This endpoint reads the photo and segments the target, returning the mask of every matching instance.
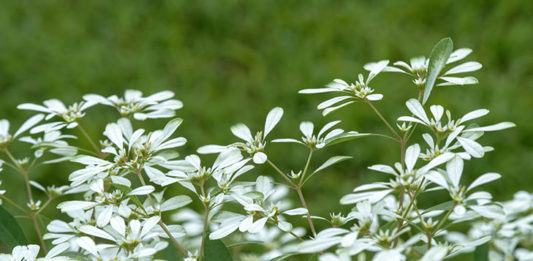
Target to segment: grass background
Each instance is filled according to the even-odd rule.
[[[16,110],[16,105],[25,102],[39,103],[47,98],[58,98],[69,104],[77,101],[85,93],[120,94],[126,89],[140,89],[146,94],[171,89],[186,106],[177,114],[185,120],[179,132],[190,140],[182,152],[186,154],[205,144],[224,144],[234,141],[228,127],[242,121],[257,130],[262,128],[267,111],[274,106],[283,106],[286,115],[271,137],[297,137],[299,121],[309,120],[320,124],[342,118],[342,128],[364,132],[387,132],[369,108],[356,104],[323,118],[314,107],[328,95],[305,96],[296,94],[299,89],[320,87],[337,78],[353,81],[365,63],[382,59],[406,60],[413,56],[428,55],[433,45],[443,37],[451,36],[456,48],[467,47],[475,50],[468,58],[481,62],[485,68],[474,74],[481,84],[471,87],[442,87],[435,90],[429,103],[442,104],[458,116],[478,108],[488,108],[492,111],[479,124],[514,121],[518,128],[485,135],[481,142],[497,148],[482,160],[473,160],[467,163],[463,180],[470,181],[482,173],[492,171],[502,173],[502,179],[486,187],[497,200],[508,200],[516,190],[533,190],[533,123],[531,116],[533,105],[533,1],[506,0],[436,1],[322,1],[318,0],[300,1],[180,1],[35,1],[2,1],[0,9],[0,117],[9,119],[16,127],[32,114]],[[333,147],[329,152],[317,154],[315,167],[332,154],[353,155],[354,159],[318,175],[304,190],[312,211],[323,216],[346,209],[338,205],[338,199],[359,184],[386,178],[365,168],[371,164],[396,162],[399,157],[397,145],[379,138],[368,138]],[[416,94],[407,76],[385,73],[373,82],[373,87],[386,98],[377,105],[390,121],[405,113],[403,102]],[[283,145],[268,146],[274,161],[286,170],[303,168],[307,154],[304,149]],[[46,185],[65,183],[72,166],[58,167],[43,166],[33,173],[33,178]],[[85,125],[89,132],[98,137],[106,122],[117,118],[111,109],[89,115]],[[1,174],[6,188],[22,187],[23,181],[7,170]],[[259,168],[256,174],[275,175],[270,168]],[[50,208],[46,214],[53,218],[59,214]],[[21,157],[27,148],[15,148]],[[28,225],[25,232],[31,239],[32,229]]]

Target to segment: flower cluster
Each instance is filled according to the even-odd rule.
[[[198,154],[182,155],[178,153],[188,140],[176,134],[183,121],[175,115],[182,105],[169,90],[144,97],[140,91],[126,90],[124,97],[87,94],[83,101],[69,106],[56,99],[45,100],[42,105],[27,103],[19,105],[19,109],[37,111],[11,135],[8,120],[0,120],[0,172],[5,165],[22,176],[28,200],[22,204],[8,197],[17,191],[4,188],[0,192],[0,203],[9,204],[32,221],[39,245],[27,244],[18,224],[10,213],[0,207],[2,222],[1,229],[14,236],[5,242],[13,250],[8,254],[0,254],[0,260],[154,260],[167,254],[187,261],[206,260],[232,260],[232,256],[241,260],[279,260],[309,257],[324,261],[370,260],[377,261],[394,261],[413,260],[438,261],[474,251],[481,252],[488,246],[486,253],[492,260],[531,260],[533,256],[532,241],[533,236],[532,193],[518,192],[510,202],[499,203],[481,186],[501,178],[501,174],[490,172],[466,179],[465,163],[482,157],[495,149],[481,144],[480,138],[486,133],[515,127],[507,121],[482,127],[473,123],[490,112],[482,108],[455,118],[443,105],[425,105],[433,85],[460,85],[476,83],[476,79],[470,76],[459,78],[457,74],[475,71],[482,67],[478,62],[466,62],[446,70],[445,66],[461,60],[471,52],[468,48],[452,51],[451,40],[440,41],[428,59],[421,57],[413,58],[410,63],[382,61],[365,65],[368,75],[359,74],[354,84],[337,79],[323,88],[301,90],[300,93],[342,93],[319,104],[318,108],[324,115],[357,101],[373,110],[391,134],[358,132],[339,128],[341,120],[334,120],[315,130],[314,122],[300,122],[301,137],[270,139],[269,135],[282,119],[283,109],[275,106],[267,115],[263,129],[253,134],[244,123],[233,125],[229,130],[241,140],[227,145],[206,145],[197,149]],[[368,170],[386,175],[376,182],[356,185],[340,199],[340,204],[350,206],[350,211],[330,214],[328,218],[311,213],[305,197],[309,180],[326,169],[353,158],[347,155],[333,155],[321,164],[316,164],[313,155],[328,152],[329,146],[372,135],[393,140],[396,147],[386,149],[399,157],[394,164],[373,164]],[[391,123],[372,102],[384,99],[369,85],[380,72],[401,72],[412,76],[419,93],[400,107],[406,113]],[[56,164],[64,161],[74,162],[76,167],[68,176],[69,185],[56,185],[36,182],[31,175],[41,163]],[[99,105],[112,106],[120,112],[119,118],[102,126],[97,144],[83,127],[87,109]],[[308,149],[307,161],[295,170],[275,164],[277,156],[268,151],[276,143],[295,143]],[[43,232],[38,222],[43,210],[54,204],[64,216],[47,223]],[[30,145],[30,156],[18,158],[10,152],[11,146],[16,140]],[[165,126],[144,129],[136,126],[136,120],[167,118]],[[456,223],[472,224],[468,233],[462,233]],[[79,139],[82,135],[92,147],[88,149]],[[55,202],[67,193],[70,199]],[[0,234],[0,241],[6,240],[4,234]],[[261,174],[253,173],[257,166]],[[425,142],[417,143],[417,136]]]

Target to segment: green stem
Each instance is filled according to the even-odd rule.
[[[309,209],[307,206],[306,202],[304,197],[300,186],[295,186],[294,188],[297,192],[302,205],[307,211],[307,218],[309,226],[314,237],[316,237],[316,231],[313,223],[311,217]]]
[[[29,212],[19,205],[4,195],[0,195],[0,199],[1,198],[19,210],[25,214],[29,217],[31,213]]]
[[[100,158],[104,158],[105,156],[99,149],[95,142],[93,140],[88,134],[85,130],[78,121],[78,128],[89,142],[93,148]]]
[[[287,182],[293,186],[295,186],[294,182],[284,173],[272,162],[268,159],[267,158],[267,162],[282,176]]]
[[[159,225],[167,235],[176,247],[181,253],[184,257],[188,257],[187,253],[185,251],[170,232],[166,226],[161,219],[158,223]],[[141,172],[140,170],[135,171],[140,181],[143,186],[146,186],[146,182],[145,182]],[[150,194],[147,195],[147,196],[152,206],[154,213],[155,211],[155,204]]]
[[[308,170],[313,153],[313,149],[310,149],[309,155],[308,156],[307,161],[302,174],[298,183],[298,185],[300,185],[301,186],[306,174]]]
[[[366,101],[366,102],[378,116],[384,123],[389,129],[396,137],[399,140],[401,140],[401,137],[389,123],[379,111],[372,103],[371,101],[367,100]]]

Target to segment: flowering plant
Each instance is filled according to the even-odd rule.
[[[242,122],[231,127],[231,132],[241,140],[225,145],[206,145],[197,149],[198,155],[217,154],[213,163],[196,154],[180,157],[178,150],[188,139],[175,136],[183,120],[175,117],[182,104],[169,90],[143,97],[141,91],[127,90],[123,97],[88,94],[78,103],[68,106],[56,99],[44,101],[42,105],[26,103],[17,108],[37,112],[11,134],[8,120],[0,120],[0,151],[4,158],[0,164],[23,176],[27,198],[26,207],[9,197],[17,191],[4,187],[0,192],[0,199],[31,220],[39,242],[29,242],[11,214],[0,206],[0,241],[12,248],[12,252],[0,255],[0,260],[152,260],[169,253],[172,260],[280,260],[311,256],[322,261],[367,260],[442,260],[473,251],[496,260],[531,260],[533,236],[532,194],[519,191],[511,202],[494,202],[490,193],[479,189],[482,185],[500,179],[500,174],[490,172],[481,175],[468,185],[462,180],[464,164],[493,150],[491,146],[482,146],[479,140],[485,133],[514,127],[514,123],[504,122],[486,126],[475,125],[473,121],[488,114],[488,109],[478,109],[455,118],[443,105],[427,105],[434,86],[477,84],[477,78],[459,75],[481,69],[479,62],[458,63],[472,51],[464,48],[453,51],[453,42],[447,37],[436,45],[429,56],[413,58],[410,63],[381,61],[364,65],[369,74],[359,74],[354,84],[338,79],[322,88],[300,90],[302,94],[332,93],[341,95],[329,98],[317,106],[324,116],[356,102],[371,108],[383,123],[387,133],[365,133],[337,128],[342,121],[334,120],[317,129],[313,123],[305,121],[300,124],[301,138],[271,138],[273,130],[281,122],[284,111],[278,106],[268,112],[263,129],[254,134]],[[355,188],[340,199],[340,204],[352,206],[348,213],[331,214],[329,218],[313,215],[306,202],[304,187],[317,173],[352,157],[335,154],[316,168],[312,156],[319,151],[327,151],[329,146],[372,135],[386,138],[398,145],[398,163],[372,165],[368,169],[387,175],[388,179],[368,184],[354,184]],[[386,98],[370,85],[375,77],[385,72],[398,72],[412,77],[416,97],[405,101],[404,115],[391,122],[376,106]],[[308,148],[308,156],[301,169],[288,171],[276,164],[267,149],[277,143],[291,143]],[[46,187],[32,180],[30,176],[40,164],[60,164],[75,162],[77,168],[68,175],[69,184]],[[93,106],[112,106],[121,114],[117,121],[106,124],[99,143],[85,131],[83,118]],[[63,218],[47,222],[45,232],[39,224],[43,209],[55,205],[64,214]],[[435,191],[446,191],[449,200],[428,206],[418,203],[422,197],[431,197]],[[20,158],[11,153],[11,144],[17,141],[28,143],[33,154]],[[136,127],[136,122],[154,119],[170,119],[161,129],[149,130]],[[270,166],[273,175],[255,175],[254,166],[263,164]],[[469,222],[471,229],[465,234],[455,227],[460,222]],[[76,141],[81,135],[90,142],[91,149],[80,147]],[[314,223],[325,221],[329,227],[318,230]],[[34,189],[42,191],[46,198],[36,198]],[[298,202],[291,202],[289,192],[298,196]],[[184,188],[178,195],[168,187]],[[298,227],[300,217],[305,220],[305,227]],[[412,142],[419,135],[425,143]]]

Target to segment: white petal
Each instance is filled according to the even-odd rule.
[[[432,171],[424,177],[428,178],[427,179],[436,184],[448,190],[450,189],[448,184],[445,178],[438,172],[436,171]]]
[[[468,48],[461,48],[452,52],[449,57],[447,61],[447,64],[455,62],[465,58],[468,55],[472,52],[472,50]]]
[[[466,114],[462,117],[461,118],[460,122],[462,123],[470,120],[485,116],[485,115],[489,113],[489,110],[483,109],[479,109],[474,111],[473,111]]]
[[[275,107],[277,108],[273,108],[268,114],[266,118],[264,130],[263,138],[267,136],[270,132],[278,123],[282,117],[283,115],[283,109],[279,107]]]
[[[148,234],[156,224],[160,221],[160,217],[158,216],[153,216],[155,217],[151,217],[144,222],[140,235],[141,238]]]
[[[337,121],[333,121],[328,123],[322,127],[318,134],[318,137],[322,137],[323,134],[330,129],[342,121],[339,120]]]
[[[67,202],[63,202],[58,205],[58,208],[60,208],[62,212],[69,212],[83,210],[96,206],[97,204],[96,202],[80,201],[65,201]]]
[[[496,173],[487,173],[480,176],[474,180],[471,184],[467,189],[467,191],[468,191],[478,186],[491,182],[500,178],[501,176],[500,174]]]
[[[417,117],[424,122],[424,123],[429,124],[429,121],[424,109],[419,101],[415,99],[409,99],[406,103],[406,105],[411,112],[412,113]]]
[[[35,115],[23,123],[13,136],[14,137],[16,137],[27,130],[31,128],[41,121],[44,117],[44,115],[42,114],[39,114]],[[0,133],[2,133],[1,130]]]
[[[253,155],[253,159],[254,163],[258,164],[262,164],[266,162],[267,160],[267,155],[265,153],[261,152],[257,152]]]
[[[304,136],[307,137],[311,137],[313,133],[314,126],[312,122],[302,122],[300,125],[300,129]]]
[[[111,241],[115,241],[115,239],[108,233],[103,230],[93,226],[88,225],[84,225],[79,228],[79,231],[85,234],[86,234],[97,237],[110,240]]]
[[[123,149],[123,144],[124,142],[121,130],[118,124],[114,123],[111,123],[106,126],[105,132],[104,130],[104,135],[108,137],[119,149]]]
[[[252,226],[253,222],[253,217],[252,215],[248,215],[239,225],[239,231],[244,232],[248,231],[251,226]]]
[[[327,108],[331,106],[347,99],[353,98],[353,96],[339,96],[327,100],[321,103],[317,106],[317,109],[321,110]]]
[[[98,251],[94,242],[91,238],[84,236],[83,237],[77,238],[76,241],[77,245],[90,253],[96,256],[98,256]]]
[[[43,102],[44,106],[45,105],[53,111],[56,112],[60,112],[60,113],[68,111],[64,104],[59,100],[55,99],[51,99]]]
[[[437,166],[441,165],[441,164],[445,163],[454,157],[454,154],[452,153],[446,152],[436,157],[430,161],[430,162],[420,169],[420,170],[421,173],[425,173]]]
[[[254,222],[250,228],[247,230],[251,233],[257,233],[261,231],[264,227],[268,219],[268,217],[264,217]]]
[[[382,100],[383,98],[383,94],[372,94],[368,95],[365,97],[367,100],[374,101]]]
[[[465,85],[478,84],[478,82],[477,78],[471,76],[465,77],[445,77],[443,76],[438,78],[445,81],[446,82],[437,84],[437,86],[441,86],[458,85]]]
[[[473,140],[466,138],[461,137],[457,137],[457,139],[466,152],[473,156],[473,157],[480,158],[484,156],[484,150],[482,146],[480,144]]]
[[[454,187],[455,188],[459,188],[459,183],[462,175],[464,162],[462,158],[458,156],[456,156],[446,164],[446,171],[451,182]]]
[[[197,152],[200,154],[210,154],[219,153],[227,149],[227,147],[226,146],[216,145],[206,145],[199,148],[198,148]]]
[[[407,171],[409,172],[413,169],[420,154],[420,146],[417,144],[415,144],[407,148],[405,156],[405,160]]]
[[[174,93],[171,91],[162,91],[151,95],[145,98],[148,100],[153,101],[160,101],[169,99],[173,97],[174,97]]]
[[[461,73],[476,71],[482,68],[482,65],[478,62],[468,62],[464,63],[454,67],[451,69],[445,72],[444,75],[449,75]]]
[[[298,93],[303,94],[311,94],[322,93],[338,91],[332,88],[315,88],[313,89],[304,89],[299,91]]]
[[[325,116],[332,112],[337,110],[350,104],[354,103],[356,101],[349,101],[344,103],[343,103],[339,105],[333,107],[329,107],[323,110],[322,115]]]
[[[514,127],[516,126],[514,123],[510,122],[502,122],[497,124],[486,126],[473,128],[465,130],[463,131],[466,132],[485,131],[496,131]]]
[[[43,106],[35,104],[28,103],[24,103],[17,106],[17,109],[22,110],[29,110],[48,113],[52,112],[47,108]]]
[[[304,215],[308,214],[308,210],[304,208],[298,208],[289,210],[283,212],[283,214],[294,216],[295,215]]]
[[[231,132],[236,136],[241,139],[246,141],[249,142],[253,141],[253,138],[251,133],[248,127],[245,125],[241,123],[242,124],[238,124],[231,127]]]
[[[150,185],[145,185],[147,186],[142,186],[137,188],[133,190],[129,193],[128,194],[129,196],[134,195],[146,195],[151,193],[156,190],[155,189],[154,187]]]
[[[428,123],[426,123],[416,118],[409,116],[402,116],[398,118],[397,121],[413,122],[425,125],[428,125]]]
[[[110,222],[112,228],[122,236],[124,237],[126,232],[126,227],[123,218],[119,217],[120,216],[116,216],[112,218]]]
[[[103,211],[98,215],[97,220],[97,225],[98,227],[102,227],[106,226],[109,222],[112,216],[113,212],[113,206],[105,206]]]
[[[366,84],[367,84],[377,75],[384,69],[386,68],[389,62],[389,60],[384,60],[374,63],[365,64],[364,69],[370,71],[368,76],[367,79]]]
[[[215,240],[223,238],[235,231],[239,227],[239,223],[241,222],[230,222],[227,224],[222,224],[220,228],[210,233],[209,237],[211,240]]]
[[[444,112],[444,108],[442,106],[438,105],[433,105],[429,107],[432,113],[434,118],[437,122],[440,121],[441,118]]]
[[[397,176],[398,174],[393,168],[387,165],[377,164],[375,165],[371,165],[373,166],[368,167],[369,169],[384,173],[391,174]]]

